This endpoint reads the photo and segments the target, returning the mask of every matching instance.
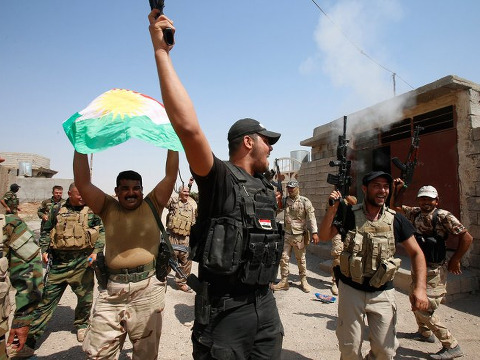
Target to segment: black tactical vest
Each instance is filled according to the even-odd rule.
[[[222,212],[220,216],[209,219],[209,224],[203,225],[207,228],[192,230],[192,238],[196,244],[191,244],[195,252],[193,258],[206,271],[219,275],[231,275],[236,274],[241,283],[249,285],[267,285],[276,279],[279,263],[283,249],[283,231],[281,225],[276,222],[276,210],[277,206],[273,186],[264,178],[255,178],[229,162],[225,162],[231,174],[233,190],[233,196],[229,197],[223,208],[232,210],[228,212]],[[194,227],[201,226],[197,223]]]

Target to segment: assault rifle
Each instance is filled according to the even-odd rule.
[[[404,186],[406,189],[411,182],[413,177],[415,166],[416,168],[419,146],[419,134],[424,128],[417,125],[414,130],[414,133],[411,139],[411,143],[407,157],[405,163],[402,163],[397,157],[393,157],[392,160],[393,164],[401,171],[401,178],[404,182]]]
[[[346,197],[348,195],[350,186],[352,181],[352,177],[350,175],[351,161],[347,159],[347,146],[349,141],[346,137],[347,116],[344,116],[343,123],[343,134],[338,136],[337,155],[337,160],[333,160],[329,162],[329,166],[334,167],[338,167],[338,174],[328,174],[327,179],[327,183],[334,185],[336,189],[341,193],[342,197]],[[333,201],[330,199],[329,200],[330,207],[333,205]],[[341,197],[339,200],[342,201]]]
[[[398,194],[396,194],[396,200],[400,195],[410,184],[413,178],[414,170],[417,164],[417,161],[419,149],[419,137],[420,131],[424,130],[424,128],[418,125],[414,128],[414,133],[411,139],[411,143],[405,164],[398,159],[398,157],[394,157],[391,159],[393,163],[401,172],[400,178],[404,181],[404,186],[400,189]]]
[[[173,31],[171,28],[167,28],[163,30],[164,39],[166,43],[166,44],[170,46],[174,44],[174,36]],[[151,10],[156,9],[160,10],[160,12],[159,16],[164,14],[163,13],[164,6],[164,0],[149,0],[149,2]]]
[[[278,164],[278,159],[276,159],[274,160],[275,164],[277,180],[274,184],[276,187],[278,192],[280,192],[280,193],[283,198],[283,188],[282,184],[280,168]]]

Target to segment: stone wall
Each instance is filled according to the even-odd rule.
[[[458,141],[459,153],[459,175],[461,187],[462,200],[462,221],[474,238],[473,244],[469,251],[468,257],[471,267],[480,268],[480,92],[471,89],[459,98],[459,102],[463,103],[462,109],[459,115],[466,121],[458,122],[458,129],[459,137]]]

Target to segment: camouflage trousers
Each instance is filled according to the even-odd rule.
[[[192,262],[189,258],[189,253],[187,252],[175,250],[175,255],[180,266],[179,267],[187,277],[191,272]],[[179,245],[187,247],[189,246],[189,236],[184,236],[173,233],[171,233],[169,238],[172,244]],[[175,277],[175,282],[178,284],[186,283],[186,279],[181,278],[177,273]]]
[[[458,345],[457,341],[453,336],[439,317],[436,311],[447,292],[446,290],[447,262],[443,265],[437,266],[427,265],[427,285],[426,289],[429,302],[429,307],[427,311],[414,311],[415,316],[419,331],[423,336],[428,337],[433,333],[441,342],[444,348],[452,348]],[[412,280],[414,276],[412,273]]]
[[[302,234],[296,235],[289,234],[285,234],[284,244],[284,248],[282,254],[280,262],[280,267],[281,277],[284,278],[288,277],[289,273],[289,269],[290,255],[293,248],[299,271],[299,277],[306,276],[306,249],[303,236]]]
[[[157,359],[162,326],[163,311],[165,304],[166,283],[158,280],[153,276],[139,282],[121,283],[108,280],[107,289],[100,289],[92,314],[90,325],[87,329],[83,347],[88,359],[118,359],[121,350],[125,341],[127,333],[133,346],[132,360],[140,360]]]
[[[75,309],[74,324],[76,329],[87,328],[93,301],[94,275],[93,269],[89,266],[88,255],[92,253],[92,249],[86,251],[68,251],[55,252],[42,299],[38,306],[34,311],[32,315],[33,320],[31,324],[27,340],[27,345],[34,349],[36,342],[44,332],[46,327],[54,312],[68,284],[77,297],[77,304]]]

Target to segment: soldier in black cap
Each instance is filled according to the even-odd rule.
[[[6,214],[13,214],[17,215],[18,211],[22,211],[21,210],[18,206],[19,204],[19,200],[16,194],[20,188],[19,184],[14,183],[10,185],[10,190],[5,193],[3,197],[0,201],[2,205],[6,208]]]
[[[259,121],[249,118],[239,120],[232,125],[228,133],[229,161],[222,161],[213,154],[209,143],[199,124],[192,102],[176,74],[169,53],[173,47],[165,43],[162,31],[169,27],[174,32],[173,23],[163,15],[158,17],[159,11],[154,9],[149,15],[150,29],[165,108],[171,122],[183,145],[191,170],[199,189],[198,217],[190,236],[193,261],[198,261],[198,276],[202,286],[196,289],[195,306],[195,320],[192,333],[193,359],[280,359],[284,332],[275,299],[269,285],[276,278],[283,245],[282,229],[276,221],[277,200],[274,188],[262,174],[269,169],[268,157],[281,134],[266,129]]]
[[[428,300],[426,294],[426,268],[424,256],[413,235],[415,230],[409,221],[402,215],[390,209],[386,205],[392,182],[390,174],[380,171],[372,171],[362,178],[363,203],[347,207],[346,214],[337,214],[341,193],[335,190],[330,194],[329,199],[333,200],[329,206],[320,226],[319,233],[320,239],[325,241],[334,237],[340,231],[335,225],[341,223],[345,232],[344,249],[340,255],[340,265],[334,268],[339,290],[338,319],[336,332],[342,359],[362,359],[361,347],[365,330],[365,316],[368,320],[369,330],[370,352],[368,358],[383,359],[394,359],[398,345],[396,334],[396,319],[395,290],[393,286],[393,278],[400,265],[400,259],[394,257],[396,242],[401,243],[410,257],[413,271],[417,276],[410,299],[413,309],[425,310],[428,306]]]

